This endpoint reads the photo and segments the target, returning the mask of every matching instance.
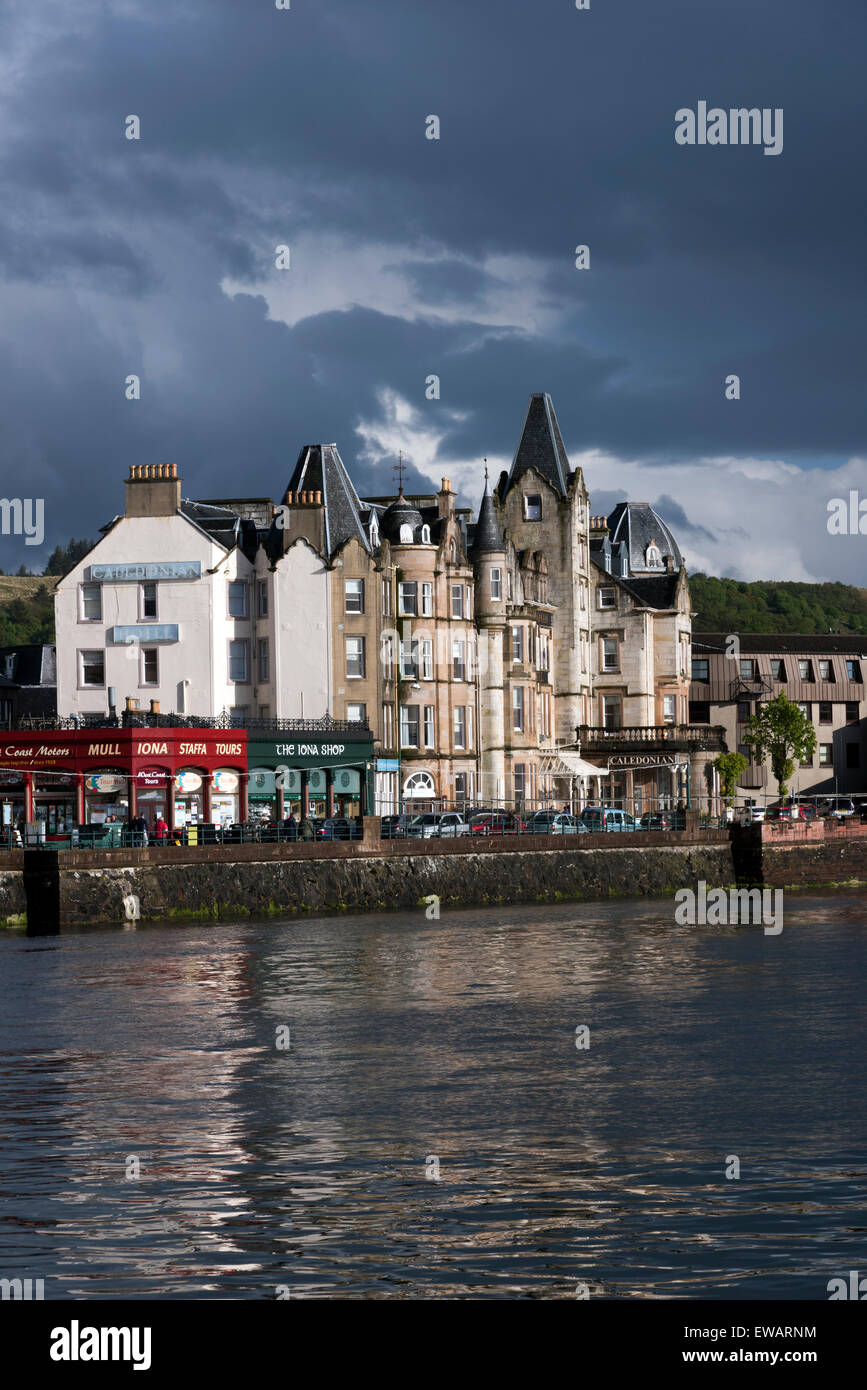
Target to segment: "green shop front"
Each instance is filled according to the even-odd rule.
[[[249,814],[251,819],[282,820],[291,813],[296,817],[364,816],[373,810],[373,737],[368,729],[348,733],[322,732],[287,734],[271,738],[250,738],[247,745]]]

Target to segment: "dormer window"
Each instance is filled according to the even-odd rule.
[[[379,542],[379,530],[378,521],[376,513],[372,513],[371,516],[369,530],[369,538],[372,546],[377,546]]]
[[[429,525],[426,524],[422,526],[421,535],[421,544],[431,544],[431,534]]]
[[[536,494],[532,495],[525,495],[524,500],[524,516],[527,521],[540,521],[542,518],[542,500],[541,495]]]
[[[399,544],[412,544],[413,540],[413,528],[407,524],[400,525],[399,536]]]
[[[662,568],[662,555],[660,550],[655,542],[651,542],[647,547],[645,557],[647,568]]]

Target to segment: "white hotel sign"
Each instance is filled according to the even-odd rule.
[[[180,580],[199,579],[201,575],[201,561],[167,561],[161,562],[98,564],[90,565],[90,579],[94,582],[134,582],[164,580]]]

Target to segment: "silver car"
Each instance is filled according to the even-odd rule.
[[[406,836],[416,838],[449,837],[463,836],[469,834],[469,826],[460,813],[427,813],[416,817],[406,830]]]

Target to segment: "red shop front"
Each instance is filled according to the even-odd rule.
[[[160,818],[174,829],[209,822],[227,823],[247,818],[246,731],[192,730],[172,727],[155,729],[131,728],[5,733],[0,756],[0,800],[4,827],[26,823],[40,825],[40,839],[63,840],[78,826],[115,821],[125,823],[140,815],[151,832]]]

